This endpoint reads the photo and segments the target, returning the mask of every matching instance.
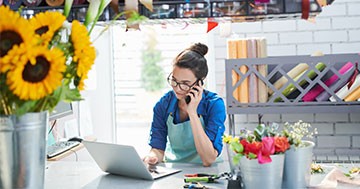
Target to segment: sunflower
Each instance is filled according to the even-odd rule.
[[[43,46],[37,46],[30,49],[23,45],[19,46],[21,47],[13,49],[10,54],[11,55],[15,56],[17,53],[20,58],[16,59],[11,59],[12,61],[16,60],[16,62],[12,62],[10,63],[16,65],[11,68],[8,73],[6,82],[13,93],[23,100],[37,100],[42,98],[51,93],[61,85],[63,77],[63,73],[66,68],[64,55],[62,51],[56,48],[50,50]]]
[[[26,19],[22,18],[19,14],[12,11],[8,7],[4,6],[0,6],[0,34],[1,38],[0,43],[0,72],[5,72],[10,68],[6,64],[9,62],[4,60],[8,53],[13,47],[18,46],[22,43],[34,43],[33,33],[31,27]]]
[[[76,20],[72,22],[72,26],[71,39],[73,45],[74,51],[73,61],[77,63],[77,70],[76,75],[80,78],[77,84],[76,82],[75,85],[80,89],[78,90],[83,90],[84,88],[84,80],[87,78],[87,74],[91,67],[94,63],[96,56],[96,52],[94,47],[93,47],[88,34],[86,27]]]
[[[61,28],[63,24],[66,19],[65,15],[64,17],[60,12],[43,12],[37,14],[29,20],[30,23],[34,28],[35,33],[41,38],[42,42],[43,45],[47,46],[48,44],[52,39],[55,33]]]

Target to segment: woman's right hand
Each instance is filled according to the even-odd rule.
[[[155,156],[146,156],[143,160],[144,162],[150,165],[154,165],[158,163],[158,158]]]

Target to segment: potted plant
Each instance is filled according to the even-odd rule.
[[[231,166],[238,165],[243,184],[245,188],[263,188],[266,182],[266,188],[273,189],[281,188],[283,172],[284,158],[284,153],[290,146],[287,138],[276,132],[276,128],[262,124],[261,124],[256,127],[254,131],[242,130],[239,137],[234,137],[226,135],[223,137],[223,141],[228,145],[230,150]]]
[[[285,161],[284,168],[283,185],[282,183],[283,188],[289,188],[293,189],[302,188],[306,188],[309,186],[311,173],[311,166],[313,153],[313,149],[316,144],[310,140],[317,132],[316,128],[312,129],[311,124],[301,121],[300,120],[292,124],[286,122],[282,131],[282,135],[287,138],[291,146],[289,150],[285,152]]]

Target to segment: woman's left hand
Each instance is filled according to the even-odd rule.
[[[187,107],[187,110],[188,114],[193,113],[197,113],[197,109],[198,105],[200,102],[202,98],[203,88],[202,86],[195,85],[188,93],[191,99]]]

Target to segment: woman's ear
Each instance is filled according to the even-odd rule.
[[[200,79],[198,84],[199,86],[203,86],[204,84],[204,83],[203,79]]]

